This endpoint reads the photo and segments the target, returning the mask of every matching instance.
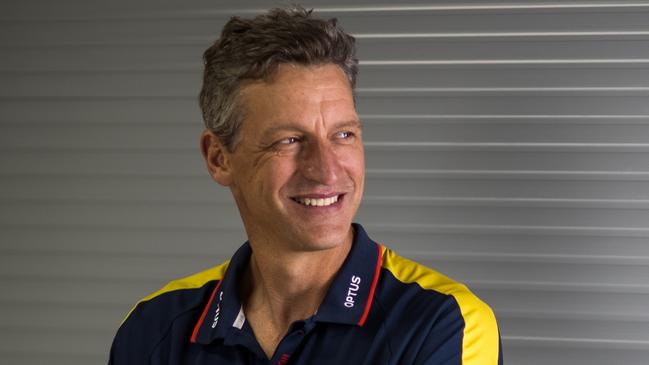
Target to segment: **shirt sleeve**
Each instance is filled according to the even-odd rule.
[[[457,300],[445,307],[434,322],[416,359],[415,364],[422,365],[435,365],[439,364],[450,365],[503,365],[501,341],[495,316],[490,307],[481,301],[467,290],[464,298]]]
[[[116,334],[112,344],[109,356],[108,365],[142,365],[149,364],[150,349],[155,345],[152,341],[156,341],[157,336],[151,333],[146,333],[143,319],[140,308],[137,306],[120,327]]]

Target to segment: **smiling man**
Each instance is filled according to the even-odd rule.
[[[353,90],[357,71],[354,40],[332,20],[320,20],[301,8],[277,9],[251,19],[233,18],[227,23],[220,38],[205,53],[204,83],[200,99],[206,126],[200,145],[209,173],[214,180],[232,191],[249,240],[223,265],[171,283],[138,303],[118,331],[111,350],[109,364],[323,364],[502,364],[498,330],[493,312],[463,285],[400,256],[384,246],[371,240],[361,225],[351,223],[361,202],[364,184],[364,155],[361,124],[355,109]]]

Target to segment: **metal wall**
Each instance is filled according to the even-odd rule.
[[[340,20],[358,39],[361,64],[358,94],[367,150],[367,183],[365,201],[358,218],[374,238],[469,285],[493,307],[499,319],[507,364],[647,364],[649,360],[649,1],[410,1],[408,7],[385,0],[344,2],[318,1],[304,3]],[[2,364],[105,364],[112,336],[132,303],[168,281],[214,265],[229,257],[245,238],[229,192],[213,183],[204,170],[198,147],[201,120],[196,98],[200,86],[202,53],[232,14],[252,14],[271,5],[264,1],[72,1],[14,0],[0,3],[0,350]]]

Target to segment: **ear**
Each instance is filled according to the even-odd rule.
[[[231,183],[231,160],[229,152],[214,133],[206,129],[201,133],[200,142],[201,151],[206,163],[207,168],[209,173],[215,181],[224,186],[229,186]]]

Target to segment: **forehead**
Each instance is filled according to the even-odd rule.
[[[333,64],[328,64],[313,66],[304,66],[292,64],[281,64],[269,79],[250,83],[244,86],[239,95],[246,120],[262,117],[268,120],[279,118],[295,118],[301,115],[308,116],[318,113],[325,113],[333,111],[346,114],[355,113],[352,90],[349,82],[343,71],[337,66]]]

